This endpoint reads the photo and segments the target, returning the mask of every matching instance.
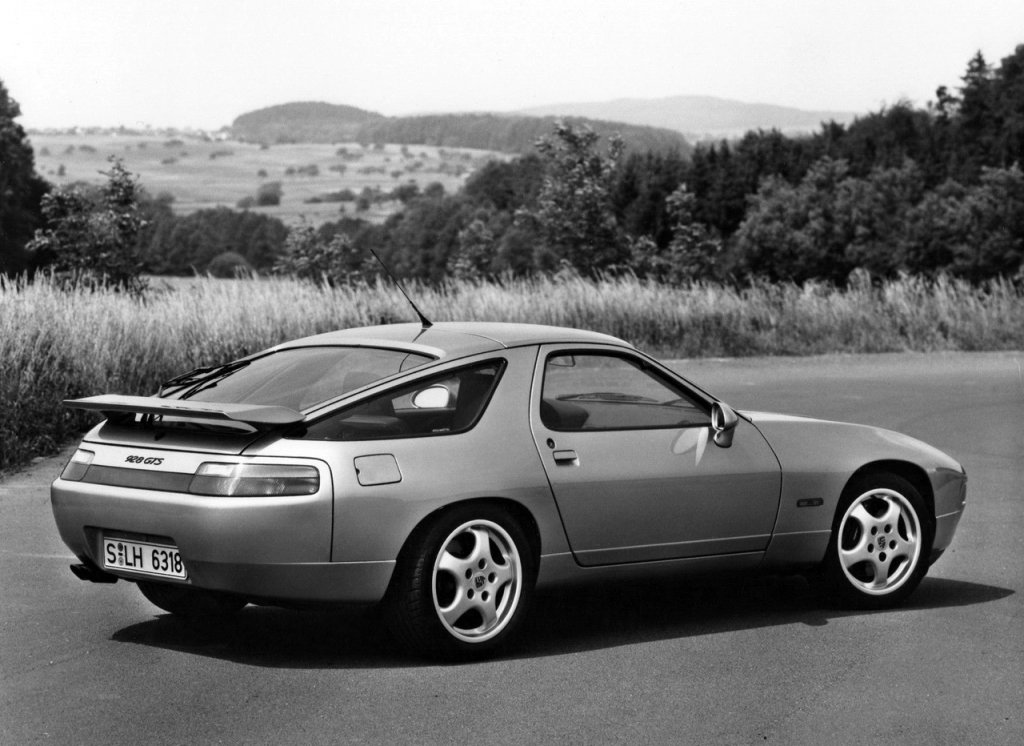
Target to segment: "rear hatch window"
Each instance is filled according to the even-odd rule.
[[[214,369],[209,376],[199,379],[186,388],[171,393],[172,397],[196,401],[284,406],[301,412],[313,409],[324,403],[381,379],[431,362],[431,357],[404,351],[363,347],[301,347],[284,349],[250,361],[245,365],[230,366],[223,374]]]

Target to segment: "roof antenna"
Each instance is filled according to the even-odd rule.
[[[404,296],[418,316],[422,324],[423,330],[430,328],[433,324],[420,310],[412,300],[403,287],[372,248],[371,247],[370,252],[384,269],[387,274]]]

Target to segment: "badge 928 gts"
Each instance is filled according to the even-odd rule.
[[[131,463],[149,465],[154,465],[154,466],[162,464],[164,458],[154,457],[147,457],[130,455],[125,458],[126,463]]]

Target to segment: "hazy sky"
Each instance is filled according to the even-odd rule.
[[[1024,42],[1024,0],[716,0],[693,2],[686,0],[409,0],[176,0],[158,3],[147,0],[5,0],[0,22],[0,78],[21,106],[23,126],[124,125],[220,127],[248,110],[290,101],[317,100],[353,105],[391,115],[433,111],[509,110],[542,104],[695,94],[821,110],[871,111],[904,97],[921,106],[933,97],[937,85],[958,86],[969,58],[979,49],[994,64]]]

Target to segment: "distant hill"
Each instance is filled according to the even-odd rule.
[[[360,128],[357,140],[364,143],[378,142],[474,148],[513,153],[524,153],[532,151],[538,138],[552,134],[555,117],[516,116],[497,114],[441,114],[390,118],[368,122]],[[570,122],[587,125],[604,138],[617,133],[621,135],[628,149],[639,151],[660,151],[678,150],[687,155],[691,150],[690,145],[680,133],[666,129],[571,117],[565,117]]]
[[[620,99],[604,102],[557,104],[526,109],[514,113],[536,116],[578,116],[672,129],[694,138],[738,136],[750,130],[775,128],[787,133],[810,132],[819,129],[821,122],[833,120],[840,123],[850,123],[858,114],[852,112],[832,111],[809,111],[788,107],[765,104],[753,104],[707,96],[676,96],[662,99]]]
[[[361,109],[356,107],[318,102],[295,102],[268,107],[244,114],[236,118],[230,127],[234,139],[271,144],[289,142],[331,143],[341,141],[353,141],[362,124],[386,118],[381,114]]]
[[[532,150],[537,139],[552,132],[555,118],[520,115],[473,113],[389,117],[354,107],[316,102],[300,102],[274,106],[241,115],[234,120],[230,129],[233,137],[240,140],[270,144],[292,142],[328,143],[354,141],[365,144],[384,143],[482,149],[510,153],[525,153]],[[604,138],[619,132],[630,150],[662,152],[675,149],[687,155],[691,149],[685,138],[677,131],[623,123],[566,117],[574,122],[586,124]]]

